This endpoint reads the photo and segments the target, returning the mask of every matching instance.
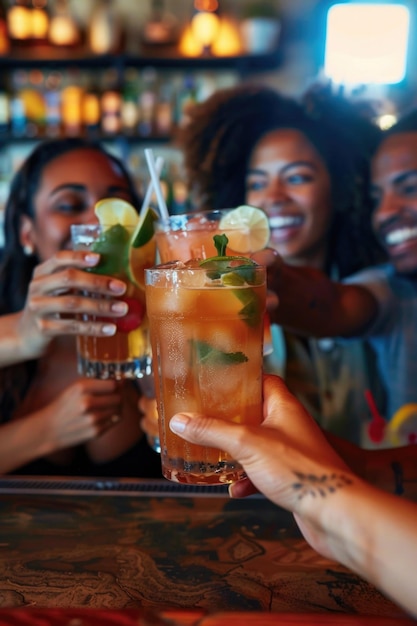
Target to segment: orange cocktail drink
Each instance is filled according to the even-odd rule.
[[[141,248],[133,248],[131,244],[134,228],[117,224],[108,225],[98,224],[72,225],[71,232],[74,249],[92,250],[101,254],[99,265],[90,271],[116,277],[124,281],[127,287],[125,294],[119,298],[128,304],[128,313],[120,318],[108,318],[110,322],[116,324],[117,331],[112,337],[77,336],[78,371],[85,376],[105,379],[110,378],[120,379],[141,377],[143,373],[150,370],[151,356],[146,309],[144,281],[144,269],[154,264],[156,248],[154,238]],[[98,319],[90,316],[91,320]]]
[[[169,420],[178,411],[194,411],[237,423],[260,424],[262,417],[262,363],[263,319],[265,307],[266,285],[265,268],[254,264],[225,262],[220,271],[193,261],[188,263],[174,262],[146,270],[146,298],[152,348],[155,385],[158,412],[163,476],[173,481],[196,484],[215,484],[232,482],[244,476],[242,468],[224,451],[188,443],[170,431]]]
[[[214,236],[224,234],[228,237],[228,255],[247,255],[258,251],[266,247],[269,241],[270,233],[268,219],[263,210],[253,207],[244,205],[236,208],[193,212],[184,214],[174,215],[167,218],[158,220],[154,224],[156,243],[160,260],[163,264],[173,260],[186,261],[197,258],[204,259],[216,255]],[[264,326],[264,356],[272,353],[272,343],[269,316],[265,313]]]
[[[235,209],[227,209],[195,212],[171,216],[166,219],[161,219],[155,223],[155,234],[159,256],[162,263],[174,260],[180,260],[185,261],[198,258],[204,259],[215,255],[216,251],[213,241],[213,235],[226,233],[229,241],[228,248],[228,255],[248,254],[256,251],[266,246],[269,238],[269,230],[267,217],[262,210],[251,207],[239,207]]]

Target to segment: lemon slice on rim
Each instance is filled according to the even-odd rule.
[[[401,407],[394,415],[388,424],[386,431],[387,437],[391,444],[395,446],[399,446],[413,444],[417,443],[417,403],[410,403]]]
[[[134,227],[138,224],[139,218],[138,212],[136,210],[130,203],[122,199],[112,197],[110,198],[104,198],[96,203],[94,211],[99,221],[102,226],[111,226],[117,224],[119,224],[125,227]]]
[[[233,252],[242,253],[253,253],[263,249],[267,246],[270,236],[270,230],[268,218],[264,211],[258,208],[247,205],[242,205],[230,211],[222,217],[219,223],[219,228],[221,232],[226,234],[229,240],[228,245]]]

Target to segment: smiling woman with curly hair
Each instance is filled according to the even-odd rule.
[[[178,142],[183,151],[186,175],[195,206],[200,209],[218,209],[251,202],[248,186],[248,171],[257,145],[275,131],[290,129],[300,132],[319,156],[330,179],[330,191],[331,217],[326,238],[325,268],[337,271],[339,277],[345,277],[356,270],[382,260],[382,250],[372,232],[370,219],[372,208],[369,192],[369,168],[370,158],[379,140],[381,132],[359,109],[342,98],[330,94],[327,90],[315,87],[307,91],[301,102],[280,94],[271,88],[262,86],[240,86],[219,91],[205,101],[193,107],[188,113],[188,124],[178,133]],[[281,139],[278,135],[274,145],[279,145]],[[269,216],[268,206],[262,206]]]

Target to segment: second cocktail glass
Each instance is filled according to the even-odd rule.
[[[225,234],[228,238],[228,255],[247,255],[263,248],[267,245],[269,238],[269,232],[268,219],[264,212],[253,207],[242,206],[237,208],[194,212],[172,216],[155,222],[155,234],[157,247],[161,262],[165,263],[172,260],[180,260],[184,261],[197,258],[204,259],[215,255],[216,251],[212,237],[217,234]]]

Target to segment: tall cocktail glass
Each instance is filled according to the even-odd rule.
[[[171,262],[146,270],[146,298],[152,347],[155,388],[159,418],[162,470],[166,478],[177,482],[197,484],[215,484],[232,482],[245,476],[242,468],[224,451],[188,443],[170,431],[169,420],[178,411],[194,411],[237,423],[260,424],[262,416],[262,360],[263,326],[266,292],[266,276],[264,267],[242,263],[224,266],[220,273],[194,263]]]
[[[269,234],[267,217],[258,209],[245,212],[245,207],[216,210],[196,211],[177,215],[173,215],[155,222],[154,226],[157,249],[160,261],[164,263],[174,260],[186,261],[197,258],[205,259],[217,254],[213,239],[214,235],[225,234],[229,239],[227,249],[229,255],[249,254],[258,250],[266,245]],[[145,430],[147,431],[148,441],[156,451],[160,452],[160,443],[155,435],[157,410],[153,410],[151,397],[148,393],[149,400],[147,405]],[[272,351],[269,327],[269,318],[265,314],[264,325],[265,332],[264,339],[264,355],[268,354]],[[255,212],[255,223],[248,223]],[[150,384],[142,388],[145,394]]]
[[[156,250],[154,237],[141,248],[132,248],[131,243],[134,228],[118,224],[110,226],[95,224],[81,224],[71,226],[71,232],[73,248],[77,250],[88,250],[100,253],[101,257],[99,265],[89,271],[116,277],[124,281],[128,287],[121,299],[128,304],[128,314],[120,318],[112,318],[107,320],[117,325],[116,335],[108,337],[77,336],[78,372],[84,376],[103,379],[113,378],[117,379],[138,378],[151,371],[151,353],[145,302],[144,269],[154,264]]]

